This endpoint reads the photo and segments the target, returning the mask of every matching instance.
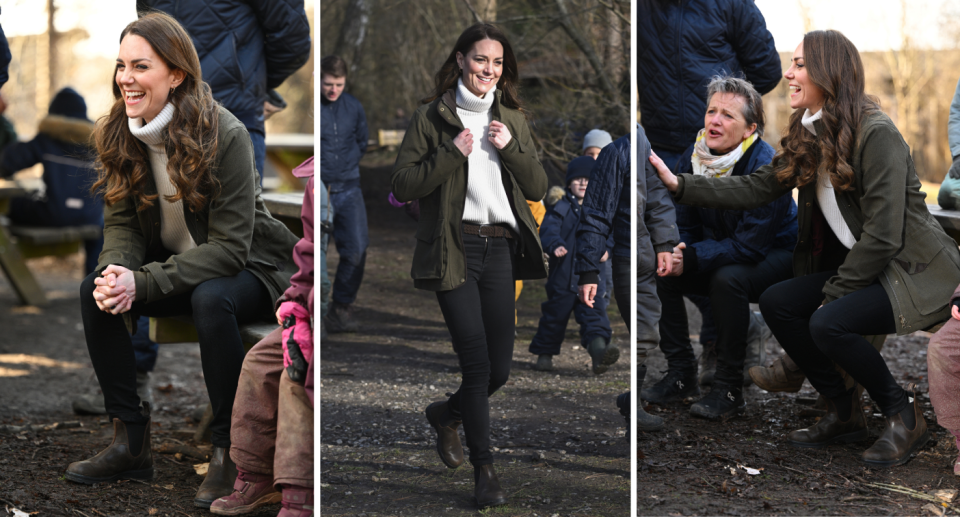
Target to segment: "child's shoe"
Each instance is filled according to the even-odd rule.
[[[282,491],[282,507],[277,517],[313,517],[313,489],[300,486],[283,484],[281,489]]]
[[[261,506],[268,504],[280,502],[281,494],[274,489],[272,476],[245,472],[238,468],[238,475],[234,484],[234,492],[228,496],[217,499],[211,503],[210,510],[213,514],[224,515],[239,515],[249,513]]]

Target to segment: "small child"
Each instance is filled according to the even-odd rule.
[[[960,381],[960,285],[952,296],[951,318],[931,338],[928,345],[927,356],[929,383],[929,395],[937,417],[938,424],[951,432],[955,438],[958,449],[960,449]],[[960,476],[960,456],[954,462],[954,474]]]
[[[582,156],[571,161],[567,168],[566,181],[568,186],[566,194],[547,213],[540,228],[540,236],[544,252],[549,255],[549,276],[546,285],[548,300],[541,305],[542,314],[537,331],[529,347],[530,352],[539,356],[534,369],[544,371],[553,370],[552,356],[559,354],[571,311],[580,325],[581,343],[593,360],[593,370],[595,374],[602,374],[619,358],[619,349],[611,342],[611,328],[606,312],[607,301],[602,297],[607,287],[602,281],[597,289],[599,301],[592,308],[578,301],[578,277],[574,272],[574,258],[576,254],[576,231],[581,215],[581,206],[595,161],[591,156]],[[612,234],[608,240],[608,250],[612,247]],[[601,260],[605,262],[609,255],[607,251]]]

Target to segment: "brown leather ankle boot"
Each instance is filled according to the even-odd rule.
[[[230,457],[228,448],[214,447],[206,476],[199,488],[194,500],[194,507],[209,508],[214,501],[222,497],[226,497],[232,494],[234,484],[238,474],[236,466]]]
[[[792,445],[805,448],[822,448],[834,443],[850,443],[864,440],[869,434],[864,417],[858,390],[854,389],[851,395],[851,413],[849,419],[845,421],[840,420],[835,403],[827,398],[827,413],[811,427],[793,431],[788,434],[787,441]]]
[[[126,425],[120,420],[114,417],[114,438],[110,445],[92,458],[70,464],[65,473],[65,478],[78,483],[91,484],[102,482],[109,482],[121,479],[129,479],[152,480],[154,476],[154,469],[152,465],[152,455],[150,445],[150,419],[146,423],[141,451],[137,456],[132,456]]]
[[[430,404],[425,411],[429,423],[437,431],[437,441],[436,448],[442,462],[449,468],[457,468],[464,463],[463,449],[457,429],[462,422],[453,418],[448,409],[448,401],[441,401]]]
[[[492,464],[475,467],[474,475],[475,479],[475,496],[478,508],[479,509],[507,504],[507,498],[505,493],[500,486],[499,482]]]
[[[757,386],[762,389],[769,392],[798,392],[802,387],[805,375],[793,361],[786,354],[778,359],[769,367],[755,366],[749,368],[748,373],[750,377]]]
[[[862,461],[867,464],[885,467],[903,464],[910,460],[911,455],[922,447],[930,437],[923,414],[916,396],[916,385],[911,383],[906,388],[909,399],[909,405],[906,410],[914,411],[915,425],[911,430],[904,424],[901,413],[886,418],[885,428],[879,439],[868,449],[862,454]]]

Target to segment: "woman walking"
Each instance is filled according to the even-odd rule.
[[[791,432],[787,440],[795,446],[821,448],[830,444],[863,440],[869,436],[856,387],[846,388],[835,362],[867,390],[887,420],[882,436],[862,455],[863,462],[881,467],[902,464],[929,439],[927,428],[913,385],[901,389],[878,351],[862,336],[911,333],[944,321],[950,316],[949,299],[960,279],[960,251],[927,210],[907,144],[873,97],[864,94],[864,70],[857,48],[838,31],[813,31],[805,35],[784,75],[790,83],[790,106],[795,109],[774,161],[748,176],[715,179],[687,175],[674,178],[656,158],[650,157],[677,201],[696,206],[744,210],[770,202],[794,188],[799,188],[799,235],[793,258],[794,278],[770,287],[760,298],[761,312],[778,341],[828,403],[828,414],[809,428]]]
[[[127,328],[139,315],[156,316],[192,315],[199,335],[203,372],[214,415],[211,429],[214,448],[208,473],[195,498],[195,506],[207,507],[217,498],[231,494],[237,471],[229,456],[231,412],[244,353],[238,325],[252,320],[272,318],[274,304],[296,269],[290,262],[296,237],[264,209],[251,141],[242,123],[215,102],[207,85],[202,82],[199,59],[187,33],[172,17],[156,12],[131,23],[122,31],[113,87],[114,104],[95,129],[99,176],[94,188],[102,194],[105,204],[104,246],[96,270],[81,283],[81,309],[87,345],[114,428],[114,441],[95,457],[70,464],[65,474],[68,480],[89,484],[127,478],[152,479],[149,406],[137,398],[134,354]]]
[[[517,63],[508,40],[498,28],[489,24],[475,24],[463,32],[436,77],[436,88],[415,113],[402,143],[392,177],[393,194],[401,202],[419,199],[420,215],[411,275],[417,288],[435,291],[461,367],[462,381],[459,390],[449,399],[431,404],[426,410],[427,419],[438,433],[437,449],[443,463],[456,469],[465,460],[457,429],[462,421],[474,471],[476,500],[479,508],[507,504],[494,470],[490,442],[488,397],[508,381],[514,343],[514,280],[545,278],[546,272],[536,222],[525,200],[540,201],[547,190],[547,179],[541,165],[519,100]]]

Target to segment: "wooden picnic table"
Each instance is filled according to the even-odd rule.
[[[0,267],[13,287],[21,302],[27,305],[42,306],[47,305],[47,300],[42,290],[26,264],[17,246],[12,240],[8,228],[0,224]],[[6,214],[9,210],[11,198],[24,197],[31,194],[32,190],[15,181],[0,179],[0,214]]]
[[[285,224],[293,233],[299,237],[303,238],[303,228],[301,218],[303,199],[303,191],[286,193],[274,192],[265,193],[261,194],[265,204],[271,215]]]
[[[956,241],[960,244],[960,211],[952,210],[944,210],[938,205],[927,204],[927,208],[941,225],[947,234],[951,236]]]

